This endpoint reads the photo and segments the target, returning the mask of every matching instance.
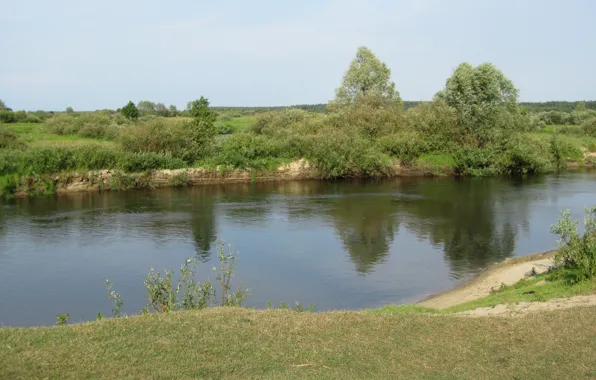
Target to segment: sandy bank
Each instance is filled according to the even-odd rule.
[[[541,253],[513,259],[508,259],[501,263],[494,265],[471,281],[450,291],[433,296],[417,304],[419,305],[432,308],[443,309],[456,305],[483,298],[490,295],[491,290],[500,288],[501,284],[511,285],[526,277],[532,271],[537,274],[546,272],[553,263],[553,257],[556,251],[550,251],[545,253]]]

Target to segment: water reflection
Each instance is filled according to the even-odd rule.
[[[581,217],[583,208],[596,203],[593,187],[596,174],[568,174],[512,180],[502,179],[448,179],[408,178],[382,181],[300,182],[241,184],[188,188],[31,198],[0,202],[0,289],[15,289],[0,295],[0,304],[10,304],[16,307],[0,308],[0,322],[20,321],[24,314],[33,316],[27,323],[39,323],[35,316],[49,312],[50,324],[57,313],[68,312],[81,318],[94,318],[98,304],[106,303],[106,313],[110,310],[102,285],[106,278],[112,279],[125,294],[131,313],[144,307],[145,291],[142,285],[148,267],[178,267],[183,260],[195,254],[203,263],[212,259],[217,237],[222,237],[242,252],[239,277],[254,290],[250,303],[263,306],[269,300],[316,303],[319,309],[371,307],[390,302],[409,301],[433,292],[446,289],[493,263],[515,255],[553,248],[555,239],[547,232],[565,207],[578,211],[573,217]],[[204,277],[212,274],[210,265],[201,266]]]
[[[4,205],[0,223],[0,233],[5,233],[6,216],[10,217],[12,224],[24,224],[32,239],[41,243],[59,243],[62,237],[77,235],[81,243],[91,243],[92,239],[119,231],[126,236],[143,237],[158,242],[178,237],[182,239],[192,236],[197,256],[201,261],[208,261],[218,234],[219,218],[225,218],[225,222],[247,227],[267,224],[273,214],[281,215],[290,223],[300,221],[333,226],[356,272],[363,275],[369,274],[388,257],[402,224],[411,233],[435,246],[441,246],[453,276],[460,277],[514,254],[517,234],[529,228],[529,204],[536,201],[537,193],[527,191],[528,186],[544,184],[545,176],[524,181],[506,181],[491,179],[454,180],[450,179],[406,179],[391,181],[359,182],[300,182],[245,184],[197,187],[188,189],[163,189],[153,192],[133,192],[93,194],[78,194],[53,198],[20,199]]]
[[[397,216],[398,207],[392,200],[391,193],[370,194],[370,193],[357,194],[353,193],[331,201],[327,212],[332,218],[334,226],[358,273],[363,274],[369,273],[376,264],[382,263],[388,254],[395,235],[399,228],[399,222]],[[367,190],[368,186],[364,185],[355,185]]]

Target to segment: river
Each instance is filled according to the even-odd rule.
[[[212,267],[217,264],[216,241],[220,238],[239,252],[235,277],[252,291],[245,305],[264,309],[268,302],[307,305],[316,304],[316,310],[371,308],[414,301],[453,287],[489,266],[506,258],[556,248],[556,237],[550,233],[550,226],[557,221],[562,210],[569,208],[575,218],[582,218],[584,207],[596,205],[596,172],[576,171],[559,174],[515,179],[489,178],[402,178],[378,181],[309,181],[233,184],[147,191],[88,193],[64,196],[17,199],[0,203],[0,325],[15,326],[52,325],[58,313],[70,313],[70,322],[93,320],[98,312],[110,316],[112,305],[106,295],[105,280],[110,279],[124,301],[123,313],[138,313],[147,304],[143,282],[149,269],[178,268],[190,256],[200,260],[198,279],[214,278]]]

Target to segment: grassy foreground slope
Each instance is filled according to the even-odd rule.
[[[406,314],[376,314],[365,312],[298,313],[284,310],[255,311],[247,309],[221,308],[104,320],[92,323],[48,328],[0,329],[0,379],[59,378],[63,379],[100,378],[174,378],[179,379],[202,378],[330,378],[447,379],[581,379],[596,377],[596,307],[590,307],[534,314],[521,318],[470,318],[442,315]]]

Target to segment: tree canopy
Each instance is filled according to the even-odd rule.
[[[342,84],[336,91],[336,97],[334,103],[342,105],[349,105],[355,103],[364,98],[373,99],[389,104],[395,101],[401,102],[400,95],[395,89],[395,83],[391,81],[391,70],[373,54],[371,50],[365,47],[360,47],[357,52],[356,56],[350,65],[343,78]]]
[[[187,105],[187,109],[190,115],[196,119],[207,124],[213,124],[216,120],[217,114],[209,108],[209,100],[201,95],[200,99],[191,101]]]
[[[518,91],[513,82],[491,63],[484,63],[476,67],[468,63],[462,63],[454,71],[453,75],[447,79],[444,89],[435,95],[435,99],[444,101],[456,110],[460,127],[477,136],[479,145],[483,144],[485,139],[490,138],[491,133],[498,129],[516,127],[515,117],[519,110],[517,101]]]
[[[120,112],[126,117],[130,119],[137,119],[139,116],[139,111],[135,104],[131,101],[129,101],[127,105],[122,108]]]

